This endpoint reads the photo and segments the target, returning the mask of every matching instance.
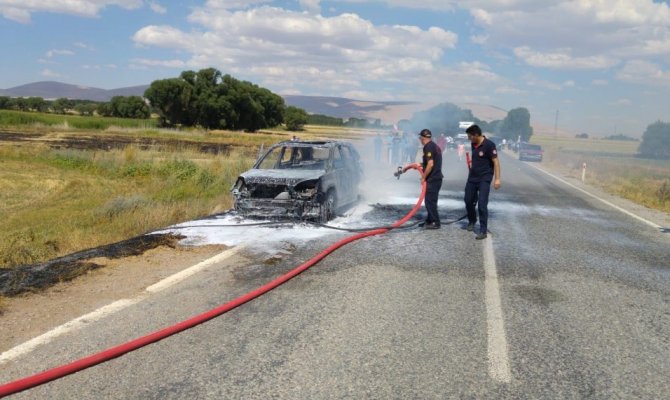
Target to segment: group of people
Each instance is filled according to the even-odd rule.
[[[417,141],[408,133],[396,132],[384,137],[380,134],[377,134],[374,139],[375,161],[378,162],[385,161],[395,165],[403,163],[412,162],[415,158],[418,151],[418,146]]]
[[[480,240],[487,238],[488,228],[488,211],[487,206],[491,183],[496,190],[501,187],[500,172],[500,165],[495,143],[485,137],[478,125],[473,125],[465,130],[471,143],[472,157],[465,189],[464,201],[467,213],[468,223],[466,230],[474,231],[478,213],[480,230],[475,239]],[[437,204],[443,178],[442,170],[442,150],[432,139],[432,134],[430,130],[424,128],[418,135],[423,148],[422,166],[423,170],[421,181],[426,183],[425,205],[428,216],[422,226],[428,229],[439,229],[441,224]],[[405,166],[403,172],[411,167]]]

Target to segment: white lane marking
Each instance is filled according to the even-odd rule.
[[[76,330],[85,326],[89,323],[103,318],[118,311],[128,307],[142,300],[143,296],[140,296],[133,299],[122,299],[104,306],[92,312],[79,317],[55,328],[43,334],[0,354],[0,364],[4,363],[30,352],[39,346],[48,343],[60,335]]]
[[[511,373],[508,355],[508,348],[504,325],[495,258],[491,236],[484,240],[483,253],[485,272],[485,298],[487,313],[488,350],[489,372],[490,377],[496,381],[502,383],[509,383],[511,380]]]
[[[589,196],[598,200],[611,207],[644,223],[650,226],[659,229],[663,228],[661,226],[651,221],[645,219],[606,200],[599,197],[566,181],[561,178],[554,175],[534,165],[528,164],[530,166],[573,188]]]
[[[219,254],[166,278],[148,287],[145,290],[151,293],[155,293],[174,285],[199,272],[209,266],[215,264],[224,260],[239,252],[243,246],[238,246],[226,250]]]
[[[131,299],[122,299],[104,306],[92,312],[65,323],[39,336],[29,340],[6,351],[0,354],[0,365],[32,351],[39,346],[50,342],[57,337],[84,327],[89,323],[102,319],[110,315],[142,301],[150,294],[158,292],[178,283],[211,265],[222,261],[239,252],[242,246],[238,246],[224,251],[206,260],[162,280],[146,288],[144,292]]]

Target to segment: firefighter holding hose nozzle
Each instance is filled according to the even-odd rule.
[[[437,207],[439,191],[441,189],[443,177],[441,169],[442,165],[442,154],[441,150],[433,140],[431,131],[427,129],[423,129],[419,134],[419,140],[423,146],[422,171],[421,182],[426,182],[426,192],[424,202],[427,213],[427,217],[425,221],[418,225],[427,229],[439,229],[441,225]],[[411,163],[400,169],[394,175],[399,178],[400,174],[405,173],[409,168],[413,168]]]

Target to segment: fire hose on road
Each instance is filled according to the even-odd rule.
[[[0,386],[0,397],[2,397],[29,389],[110,360],[198,325],[223,314],[262,295],[286,282],[319,262],[331,253],[344,245],[363,238],[381,234],[402,226],[420,209],[425,196],[426,185],[423,181],[421,192],[416,204],[407,215],[393,224],[389,227],[369,230],[343,239],[330,246],[306,262],[272,281],[229,302],[196,316],[160,330],[64,365],[47,370],[40,373],[7,383]],[[422,173],[422,167],[417,164],[412,164],[406,167],[415,169]]]

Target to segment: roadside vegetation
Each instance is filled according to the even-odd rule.
[[[638,156],[639,142],[627,140],[611,140],[544,136],[534,135],[532,143],[541,144],[545,152],[543,163],[554,169],[574,178],[581,179],[583,163],[586,163],[586,183],[600,188],[611,194],[619,196],[648,207],[670,213],[670,159],[645,159]]]
[[[94,117],[82,117],[0,110],[0,268],[37,263],[84,249],[111,243],[173,224],[229,210],[233,204],[230,189],[238,175],[252,165],[261,149],[296,135],[303,140],[330,138],[355,139],[366,131],[340,127],[305,126],[301,132],[291,132],[281,127],[250,133],[238,131],[187,129],[168,129],[144,126],[150,121]],[[82,118],[103,129],[74,128]],[[67,148],[77,143],[78,148]]]
[[[243,149],[236,149],[225,155],[206,155],[185,150],[167,151],[143,151],[131,146],[121,150],[106,151],[66,150],[52,149],[44,145],[30,146],[2,145],[0,152],[0,268],[38,262],[83,249],[117,241],[178,222],[226,210],[231,206],[231,200],[228,192],[239,172],[250,167],[255,155]]]

